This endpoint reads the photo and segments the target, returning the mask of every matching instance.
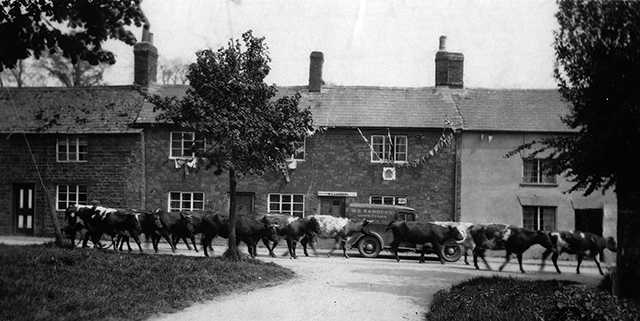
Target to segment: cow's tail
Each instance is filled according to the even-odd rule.
[[[397,222],[394,220],[390,222],[387,227],[386,230],[387,231],[391,230],[394,225]]]

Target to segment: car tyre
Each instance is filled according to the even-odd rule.
[[[374,236],[369,235],[361,238],[358,244],[358,250],[361,255],[368,258],[373,258],[377,257],[381,250],[381,245],[379,240]]]

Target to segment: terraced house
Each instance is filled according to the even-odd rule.
[[[615,197],[611,194],[597,195],[586,198],[578,194],[562,194],[569,185],[560,177],[546,177],[539,171],[540,159],[530,159],[526,153],[505,159],[504,154],[530,139],[546,135],[573,134],[560,123],[559,116],[568,111],[555,90],[492,90],[463,88],[464,55],[447,51],[442,38],[439,50],[434,50],[436,70],[434,87],[412,88],[329,86],[322,82],[323,64],[332,62],[320,52],[310,53],[309,84],[296,87],[279,87],[279,95],[302,94],[300,108],[311,108],[315,123],[322,129],[297,144],[286,171],[269,173],[261,177],[246,177],[238,182],[238,211],[242,213],[273,212],[295,215],[326,214],[343,216],[348,203],[398,204],[415,208],[421,221],[443,220],[508,223],[534,228],[557,229],[584,228],[609,235],[615,230]],[[218,176],[199,167],[190,147],[195,142],[204,148],[208,144],[194,133],[169,125],[157,124],[153,108],[133,86],[74,88],[2,89],[0,112],[7,121],[1,124],[0,159],[3,174],[0,180],[0,234],[50,235],[48,191],[59,214],[70,203],[98,200],[104,205],[114,207],[140,207],[149,209],[226,211],[228,207],[228,180],[225,174]],[[155,79],[157,51],[147,36],[135,46],[135,83],[143,90],[164,96],[183,96],[188,86],[156,84]]]

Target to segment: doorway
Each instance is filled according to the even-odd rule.
[[[15,234],[33,236],[34,234],[35,198],[35,184],[13,184],[13,207],[15,230]]]
[[[345,217],[345,197],[320,197],[320,210],[321,208],[320,215],[329,215],[337,217]]]
[[[602,237],[603,229],[603,209],[575,209],[575,230],[583,232],[589,232]]]

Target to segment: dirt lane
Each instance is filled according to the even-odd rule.
[[[279,320],[421,320],[434,294],[439,290],[479,275],[494,275],[520,277],[532,279],[549,279],[558,278],[577,281],[592,286],[597,284],[600,279],[598,272],[588,264],[582,269],[583,275],[575,275],[573,267],[564,267],[565,273],[558,276],[548,264],[542,273],[537,265],[525,265],[526,275],[518,272],[517,261],[507,266],[504,272],[488,271],[478,271],[460,261],[444,265],[432,260],[420,265],[414,255],[397,263],[390,256],[374,259],[354,257],[348,260],[340,256],[327,257],[323,255],[308,257],[301,256],[298,260],[292,260],[287,257],[271,258],[265,256],[266,250],[259,247],[259,256],[261,260],[273,262],[292,269],[297,273],[298,277],[280,286],[233,294],[208,302],[198,304],[177,313],[157,316],[149,320]],[[493,268],[498,268],[502,258],[494,258],[489,260]],[[216,249],[216,254],[221,254],[224,248]],[[277,253],[282,254],[280,248]]]

